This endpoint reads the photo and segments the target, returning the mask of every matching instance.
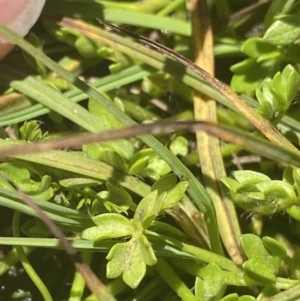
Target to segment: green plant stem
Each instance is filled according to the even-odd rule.
[[[147,284],[147,285],[137,292],[134,298],[135,301],[148,301],[152,300],[160,295],[166,288],[166,286],[169,290],[169,287],[163,283],[161,282],[161,278],[159,277],[155,277],[153,280],[148,283]],[[128,299],[127,301],[132,301]]]
[[[84,279],[81,274],[77,271],[75,271],[75,275],[74,276],[70,293],[69,298],[70,301],[81,301],[85,288],[85,283]],[[81,257],[86,264],[90,265],[93,257],[93,253],[91,252],[81,252]]]
[[[160,16],[166,16],[178,8],[179,6],[184,4],[185,2],[185,0],[174,0],[169,4],[167,5],[155,15]]]
[[[124,292],[128,291],[129,287],[125,284],[121,277],[114,279],[107,283],[106,282],[106,287],[109,292],[113,295],[116,296],[121,293]],[[93,294],[82,300],[85,301],[98,301],[97,297]]]
[[[55,12],[61,16],[76,17],[80,14],[82,19],[87,19],[94,20],[100,17],[110,22],[122,23],[139,27],[158,29],[159,30],[163,29],[176,34],[187,36],[191,36],[191,28],[189,23],[182,20],[178,20],[174,18],[161,16],[152,14],[126,10],[119,8],[105,8],[100,11],[101,7],[100,5],[94,5],[94,9],[91,5],[64,1],[58,0],[60,1],[51,0],[53,1],[47,1],[43,11],[47,16],[51,15]],[[59,6],[59,12],[56,12],[56,7]],[[158,4],[161,1],[157,1]]]
[[[94,1],[87,3],[86,0],[70,0],[72,1],[64,0],[48,0],[49,4],[57,5],[63,3],[69,8],[69,11],[76,11],[73,6],[80,5],[79,8],[84,8],[88,11],[94,11],[92,10],[100,11],[99,9],[103,8],[116,9],[120,9],[128,11],[144,13],[154,13],[158,10],[172,2],[172,0],[145,0],[141,2],[137,3],[130,1],[130,2],[102,0]]]
[[[271,297],[263,299],[266,301],[295,301],[299,300],[300,296],[300,285],[297,285],[287,290],[275,295]]]
[[[28,260],[26,254],[21,246],[16,246],[16,249],[21,263],[30,278],[40,292],[43,297],[45,301],[53,301],[52,296],[43,282],[37,274]],[[15,211],[13,219],[13,235],[17,237],[20,236],[19,229],[19,225],[21,213],[17,211]]]
[[[162,242],[168,245],[173,246],[179,250],[189,254],[196,257],[199,262],[208,263],[214,262],[216,264],[222,269],[233,272],[237,273],[241,273],[242,270],[231,260],[223,256],[217,254],[189,244],[184,243],[176,239],[160,234],[150,231],[146,231],[147,236],[150,241],[156,241]]]
[[[15,247],[9,252],[9,253],[5,255],[5,257],[1,259],[0,264],[0,276],[1,276],[9,270],[9,268],[19,262],[19,258],[18,253]],[[26,257],[27,256],[34,250],[34,249],[35,248],[23,246],[23,251]],[[12,242],[13,240],[15,238],[12,238]]]
[[[163,279],[176,293],[182,300],[187,301],[196,301],[196,297],[195,296],[180,278],[175,271],[168,262],[164,259],[160,257],[158,260],[156,265],[154,265],[154,268]]]

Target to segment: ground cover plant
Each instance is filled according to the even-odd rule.
[[[298,151],[300,127],[298,115],[300,77],[299,73],[300,1],[249,1],[193,1],[173,0],[155,1],[47,0],[39,21],[24,40],[0,24],[0,33],[19,46],[0,63],[0,153],[1,257],[0,266],[1,300],[224,300],[279,300],[300,300],[299,248],[300,156]]]

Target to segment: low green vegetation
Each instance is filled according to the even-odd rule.
[[[108,300],[261,301],[291,301],[300,299],[300,182],[299,123],[300,2],[295,0],[251,1],[220,0],[216,1],[153,0],[133,1],[69,0],[48,0],[39,21],[26,38],[22,39],[0,24],[0,32],[19,46],[0,63],[0,214],[1,218],[0,243],[0,300],[66,300],[79,301]],[[82,273],[82,263],[75,258],[75,268],[64,251],[65,245],[44,217],[29,204],[32,200],[61,231],[91,270]],[[172,50],[141,42],[138,35],[152,39]],[[102,20],[119,25],[121,30],[100,24]],[[213,44],[206,44],[205,35],[209,35],[212,29]],[[102,281],[95,285],[92,271]],[[215,66],[209,61],[213,54]],[[194,60],[204,71],[193,64]]]

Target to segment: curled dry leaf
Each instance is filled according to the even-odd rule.
[[[38,18],[40,14],[45,3],[45,0],[19,0],[15,1],[7,0],[0,0],[0,23],[5,25],[20,35],[25,36],[34,24]],[[10,52],[14,45],[9,42],[6,37],[0,35],[0,59],[2,59],[6,54]]]

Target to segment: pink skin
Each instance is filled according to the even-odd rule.
[[[40,14],[45,3],[45,0],[0,0],[0,23],[5,25],[20,35],[25,36],[34,24],[38,18]],[[4,36],[0,35],[0,60],[13,49],[14,45],[10,43]]]

